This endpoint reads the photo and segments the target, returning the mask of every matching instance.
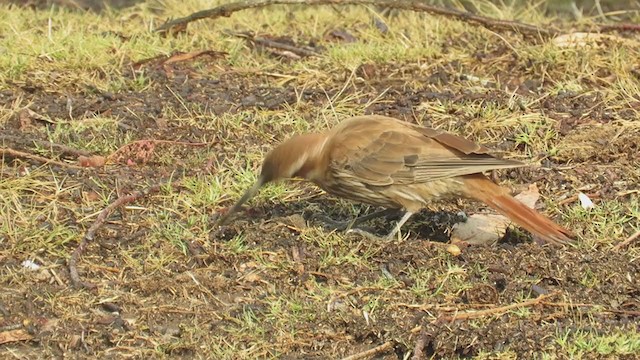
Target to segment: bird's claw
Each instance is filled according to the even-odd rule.
[[[312,219],[324,223],[325,229],[339,231],[344,231],[350,228],[352,221],[340,221],[332,219],[330,217],[320,214],[312,216]]]
[[[346,234],[356,234],[366,238],[373,241],[382,241],[386,242],[394,240],[394,238],[389,238],[388,236],[382,237],[362,229],[358,228],[353,228],[346,231]]]

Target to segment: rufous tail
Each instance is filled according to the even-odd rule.
[[[510,219],[515,223],[537,236],[546,242],[562,245],[572,243],[575,236],[571,231],[567,230],[541,214],[525,205],[510,195],[506,190],[483,175],[479,174],[469,175],[463,177],[468,196],[483,202]]]

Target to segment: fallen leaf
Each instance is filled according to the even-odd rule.
[[[262,277],[256,273],[254,272],[248,274],[243,277],[245,281],[253,283],[254,282],[258,282],[262,280]]]
[[[326,41],[330,41],[334,40],[341,41],[347,43],[352,43],[357,42],[357,38],[349,32],[346,30],[342,28],[339,28],[328,31],[325,35],[324,38]]]
[[[294,214],[289,216],[288,216],[281,219],[282,223],[294,230],[299,231],[300,231],[306,228],[306,222],[304,218],[299,214]]]
[[[100,200],[102,198],[101,194],[97,192],[92,190],[87,190],[89,191],[82,191],[81,193],[84,200],[88,202],[92,202]]]
[[[449,244],[446,249],[448,253],[455,257],[459,256],[462,253],[460,248],[457,245],[453,244]]]
[[[30,128],[34,127],[34,121],[46,122],[47,123],[52,123],[52,121],[28,108],[25,108],[19,112],[18,116],[20,125],[19,126],[19,130],[27,130]]]
[[[0,344],[3,344],[11,342],[24,341],[33,339],[33,336],[29,334],[26,330],[20,329],[13,330],[2,332],[0,334]]]
[[[156,154],[156,143],[152,140],[148,140],[140,140],[129,143],[121,147],[109,156],[110,161],[117,163],[124,163],[129,166],[133,166],[139,164],[144,164],[153,159]]]
[[[98,155],[88,156],[79,156],[78,158],[78,162],[80,166],[85,167],[97,167],[104,166],[106,162],[106,158],[102,156]]]

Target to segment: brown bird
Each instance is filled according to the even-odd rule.
[[[392,209],[403,209],[405,213],[387,237],[391,239],[411,216],[435,200],[464,197],[478,200],[485,203],[546,242],[564,245],[572,241],[572,233],[512,197],[507,190],[494,183],[481,173],[485,171],[526,166],[522,162],[497,158],[489,154],[489,149],[464,138],[448,133],[383,116],[359,116],[347,119],[326,132],[305,134],[292,137],[269,152],[263,162],[260,175],[256,183],[220,220],[221,225],[265,184],[281,179],[299,177],[312,181],[328,193],[351,200]]]

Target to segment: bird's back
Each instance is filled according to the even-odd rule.
[[[421,207],[432,198],[445,196],[447,193],[459,191],[456,177],[483,172],[489,170],[524,166],[519,161],[499,159],[488,154],[488,149],[471,141],[455,135],[411,124],[392,118],[381,116],[360,116],[344,120],[329,132],[329,139],[325,148],[327,169],[325,178],[315,182],[327,191],[336,195],[371,204],[389,207]]]

